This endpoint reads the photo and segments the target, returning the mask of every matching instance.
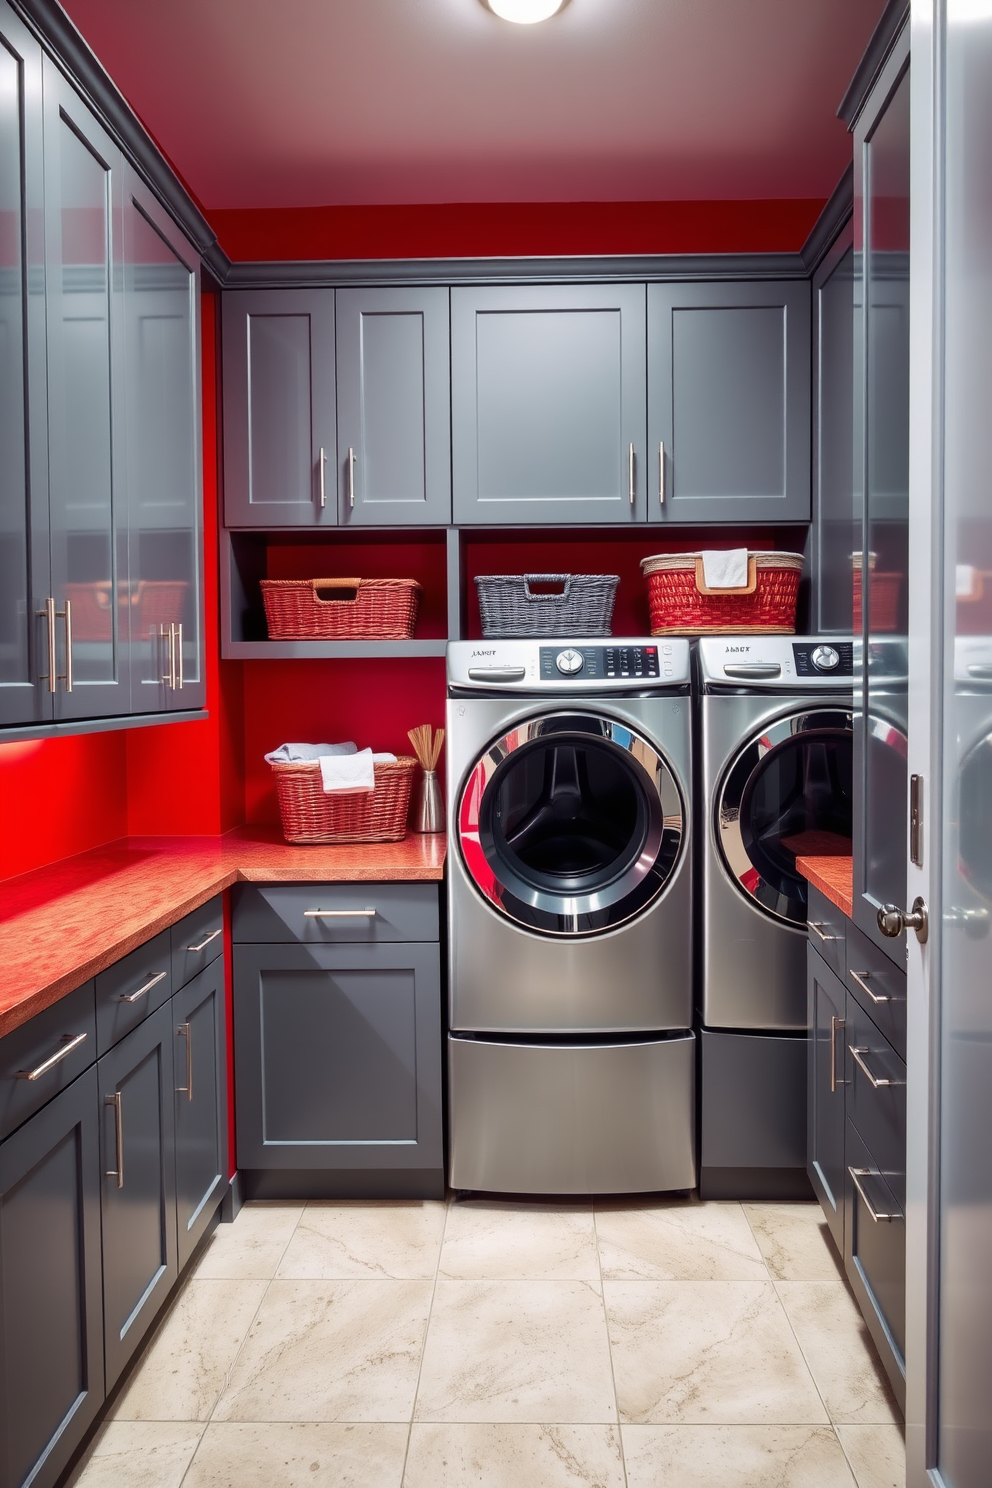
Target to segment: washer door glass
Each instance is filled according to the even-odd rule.
[[[799,927],[806,925],[807,883],[794,868],[797,855],[851,855],[853,772],[852,713],[822,709],[776,720],[745,745],[726,772],[716,805],[716,835],[725,864],[738,887],[772,917]]]
[[[676,865],[684,835],[683,803],[673,773],[659,752],[629,727],[602,716],[568,712],[527,720],[491,745],[469,775],[459,805],[459,840],[466,869],[487,900],[517,923],[545,933],[570,937],[604,932],[641,912],[662,892]]]

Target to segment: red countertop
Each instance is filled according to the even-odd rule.
[[[822,893],[850,919],[853,914],[853,858],[849,856],[815,856],[809,855],[796,857],[796,868],[802,876]]]
[[[443,876],[446,837],[411,834],[396,843],[359,843],[336,846],[288,846],[276,830],[242,828],[221,837],[127,838],[0,884],[0,1037],[17,1027],[236,881],[271,882],[439,881]]]

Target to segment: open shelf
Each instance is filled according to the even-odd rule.
[[[408,640],[369,639],[276,641],[230,641],[223,654],[226,658],[236,660],[382,658],[413,657],[444,657],[446,644],[446,639],[414,639]]]

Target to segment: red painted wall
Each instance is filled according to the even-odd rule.
[[[127,834],[126,736],[123,731],[0,744],[0,880],[19,874]]]
[[[753,252],[792,252],[800,249],[825,203],[820,199],[756,201],[506,203],[357,206],[263,210],[219,210],[209,217],[223,248],[233,260],[352,259]]]

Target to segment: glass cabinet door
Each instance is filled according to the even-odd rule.
[[[855,922],[901,965],[906,943],[882,938],[876,923],[877,908],[886,902],[904,906],[906,888],[907,794],[909,359],[909,286],[910,78],[907,54],[893,61],[893,74],[881,80],[877,104],[868,108],[855,136],[856,337],[855,390],[861,404],[855,458],[855,489],[863,492],[862,550],[853,555],[854,633],[861,638],[855,669],[856,721]]]
[[[55,695],[56,718],[98,717],[129,712],[127,567],[122,457],[121,258],[122,159],[119,151],[47,58],[44,69],[51,543],[58,690]]]

